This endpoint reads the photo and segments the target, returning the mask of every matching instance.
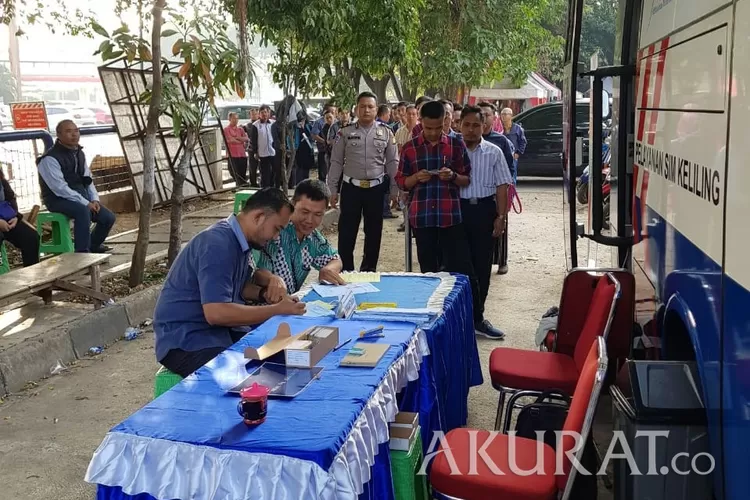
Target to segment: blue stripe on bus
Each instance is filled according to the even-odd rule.
[[[722,273],[722,268],[698,247],[656,212],[647,205],[646,212],[647,237],[641,244],[647,244],[647,263],[650,275],[656,278],[657,295],[666,312],[670,311],[680,316],[690,335],[695,348],[702,382],[712,445],[711,452],[716,460],[715,478],[721,478],[723,468],[726,488],[724,499],[746,498],[750,483],[750,291]],[[721,358],[721,311],[724,302],[724,374],[719,373]],[[724,376],[724,413],[720,414],[721,402],[721,380]],[[722,459],[720,441],[722,423],[724,427],[724,454]],[[722,298],[722,278],[725,292]],[[669,350],[667,337],[664,347]]]

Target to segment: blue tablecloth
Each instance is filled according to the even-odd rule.
[[[409,309],[435,307],[439,310],[440,314],[430,322],[419,325],[426,333],[431,355],[422,365],[418,384],[411,384],[401,396],[400,407],[403,411],[419,411],[425,449],[429,447],[435,431],[446,431],[466,425],[468,414],[468,396],[470,387],[481,385],[483,380],[473,324],[473,309],[470,283],[465,276],[442,273],[431,275],[404,273],[381,274],[381,282],[372,283],[380,292],[354,295],[358,305],[365,302],[396,303],[399,308]],[[304,301],[321,300],[331,302],[336,299],[323,297],[311,290],[304,295]]]
[[[385,373],[387,363],[392,362],[403,349],[414,326],[404,323],[387,323],[387,335],[402,335],[403,342],[389,351],[375,370],[333,369],[348,348],[327,357],[319,364],[327,367],[322,378],[292,401],[273,401],[269,408],[269,421],[249,432],[236,413],[236,398],[221,393],[217,381],[219,374],[232,374],[241,363],[241,351],[245,345],[259,346],[274,334],[280,319],[272,319],[212,363],[114,428],[109,435],[142,437],[164,443],[184,443],[234,452],[242,450],[249,454],[268,457],[283,455],[316,464],[322,470],[328,470],[357,418],[368,399],[363,394],[372,394]],[[357,302],[397,302],[400,308],[437,308],[440,313],[431,321],[418,325],[424,333],[431,354],[423,358],[419,371],[419,379],[410,383],[399,393],[398,406],[401,411],[419,411],[424,447],[429,447],[435,431],[446,431],[466,424],[468,413],[467,402],[469,387],[482,384],[482,375],[473,328],[471,288],[466,278],[459,275],[427,276],[414,274],[393,276],[382,275],[378,293],[356,295]],[[158,465],[142,461],[131,453],[116,457],[104,456],[104,442],[98,453],[101,459],[119,462],[110,472],[108,481],[99,481],[90,468],[87,480],[110,485],[98,487],[98,499],[166,500],[169,496],[129,495],[123,494],[121,477],[130,474],[128,468]],[[371,463],[370,480],[365,482],[360,499],[391,500],[393,496],[388,445],[384,442]],[[371,323],[351,320],[337,322],[343,339]],[[333,320],[294,318],[286,320],[298,331],[304,325],[319,324]],[[318,421],[326,423],[323,433],[289,433],[291,427],[309,428]],[[203,476],[198,480],[221,489],[223,484],[239,480],[230,477],[214,478]],[[316,484],[321,478],[299,475],[278,480]],[[305,295],[305,301],[322,299],[313,290]],[[201,467],[202,461],[186,467]],[[131,484],[127,492],[136,493]],[[365,372],[352,378],[356,371]]]
[[[339,328],[340,340],[356,337],[361,329],[376,326],[367,322],[288,317],[271,319],[207,365],[112,429],[95,455],[87,475],[87,480],[99,484],[98,498],[128,498],[169,500],[177,493],[190,491],[194,498],[247,498],[237,492],[253,489],[264,498],[288,498],[277,495],[283,486],[306,493],[290,498],[327,497],[323,492],[335,491],[337,497],[347,488],[339,473],[332,487],[328,473],[333,470],[342,471],[341,460],[356,454],[357,462],[370,460],[365,476],[372,474],[375,482],[356,471],[350,476],[363,479],[358,486],[365,484],[364,498],[389,499],[393,496],[387,444],[381,445],[378,455],[368,457],[364,449],[378,431],[382,432],[372,451],[387,438],[387,418],[395,415],[395,394],[402,387],[391,387],[390,401],[376,400],[385,386],[393,386],[395,369],[412,363],[413,379],[417,376],[422,356],[414,364],[417,333],[413,324],[393,322],[385,325],[385,338],[376,341],[393,345],[375,368],[342,368],[337,365],[349,348],[330,353],[317,365],[324,367],[323,375],[293,400],[269,400],[267,421],[260,426],[248,428],[237,413],[238,397],[225,393],[222,387],[228,387],[255,364],[246,369],[242,352],[246,346],[260,346],[273,337],[281,320],[288,322],[295,334],[314,324],[333,324]],[[350,433],[361,439],[353,449],[349,444]],[[354,424],[362,417],[368,417],[363,429]],[[373,417],[377,412],[387,412],[389,407],[394,415]],[[378,428],[381,419],[386,427]]]

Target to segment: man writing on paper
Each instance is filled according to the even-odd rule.
[[[319,280],[338,285],[346,284],[340,275],[342,268],[342,262],[337,252],[318,229],[321,223],[329,201],[329,192],[325,184],[318,180],[307,179],[298,184],[293,197],[294,209],[290,221],[277,237],[268,243],[261,253],[256,276],[264,282],[268,283],[266,298],[270,303],[275,303],[287,295],[299,291],[313,267],[319,271]]]
[[[286,296],[270,305],[249,306],[246,301],[269,301],[267,275],[255,273],[251,248],[260,249],[279,234],[287,225],[294,208],[282,190],[265,187],[249,198],[240,215],[232,215],[196,235],[180,253],[171,268],[156,305],[154,317],[156,359],[167,369],[184,377],[188,376],[241,338],[245,333],[237,328],[259,324],[276,315],[304,314],[306,305]]]

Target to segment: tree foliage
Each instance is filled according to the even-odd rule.
[[[266,42],[277,46],[280,50],[270,68],[275,80],[286,90],[305,95],[319,92],[333,94],[340,103],[349,105],[363,81],[383,100],[387,91],[392,87],[397,98],[415,99],[417,93],[428,90],[452,95],[458,88],[475,86],[508,77],[518,80],[539,65],[539,47],[560,45],[560,39],[541,27],[541,21],[553,0],[224,0],[227,9],[234,13],[238,1],[247,3],[247,24]]]

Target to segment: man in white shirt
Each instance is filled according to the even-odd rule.
[[[261,180],[261,187],[272,187],[273,179],[273,170],[276,153],[274,146],[274,142],[272,128],[274,121],[270,119],[270,107],[266,105],[262,105],[259,112],[260,118],[253,125],[251,137],[251,142],[255,157],[259,164]]]
[[[84,252],[105,253],[111,249],[103,244],[115,222],[115,215],[100,203],[98,194],[94,185],[91,172],[80,144],[80,131],[72,120],[63,120],[56,127],[57,139],[54,146],[47,151],[38,160],[40,187],[43,203],[52,212],[61,213],[74,220],[74,246],[76,252]],[[94,230],[90,232],[91,222],[97,223]]]
[[[481,108],[466,105],[461,112],[461,132],[467,148],[472,168],[470,185],[460,188],[461,207],[463,223],[469,245],[473,266],[479,283],[480,301],[480,311],[476,311],[475,317],[482,317],[490,282],[494,245],[493,238],[501,235],[504,230],[508,206],[507,198],[509,185],[513,183],[511,174],[501,149],[482,138],[483,117]],[[475,322],[475,332],[491,339],[500,340],[504,339],[504,334],[485,318]]]

